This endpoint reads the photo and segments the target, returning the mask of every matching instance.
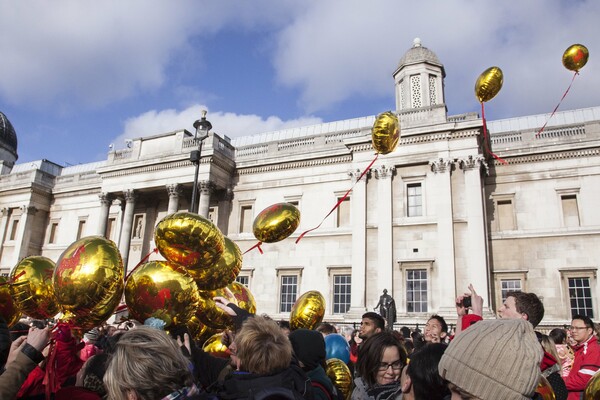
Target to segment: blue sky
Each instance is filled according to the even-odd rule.
[[[153,0],[57,0],[52,2],[37,0],[0,0],[0,111],[4,112],[17,130],[19,163],[45,158],[65,166],[105,159],[111,142],[116,149],[125,147],[124,140],[191,127],[204,107],[216,133],[233,137],[303,125],[373,115],[395,108],[392,73],[415,37],[436,53],[446,69],[445,90],[449,115],[481,110],[472,92],[477,75],[494,64],[504,70],[504,86],[498,96],[486,105],[486,118],[493,119],[552,112],[573,76],[561,63],[562,52],[572,43],[586,44],[591,54],[560,110],[600,106],[600,55],[600,1],[536,0],[513,2],[462,0],[419,1],[387,0],[376,1],[340,0],[171,1]]]

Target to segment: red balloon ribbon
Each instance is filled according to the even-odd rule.
[[[308,233],[319,228],[322,224],[333,212],[333,211],[337,209],[343,201],[347,198],[354,187],[371,168],[377,159],[378,159],[379,153],[376,153],[375,157],[370,163],[367,168],[363,171],[359,177],[349,190],[345,193],[343,197],[338,200],[338,201],[325,217],[321,221],[317,226],[308,230],[303,232],[295,241],[296,244]]]
[[[158,253],[158,249],[156,248],[154,248],[151,252],[144,256],[136,266],[129,272],[125,278],[125,282],[126,282],[130,275],[139,267],[146,261],[147,261],[150,256],[154,253]]]
[[[577,70],[574,74],[569,86],[568,87],[559,102],[556,106],[552,112],[550,116],[546,121],[540,130],[536,133],[535,137],[539,136],[543,131],[550,120],[558,109],[560,105],[568,93],[573,83],[576,76],[580,74],[578,72]]]
[[[508,164],[505,160],[501,158],[491,151],[490,147],[490,144],[488,140],[487,127],[486,118],[485,120],[484,102],[481,102],[482,118],[483,125],[484,141],[484,147],[485,151],[495,159],[502,163],[503,164]]]
[[[245,254],[254,249],[255,248],[257,248],[259,250],[260,254],[264,254],[262,249],[261,247],[262,243],[260,240],[258,243],[251,247],[242,254]]]

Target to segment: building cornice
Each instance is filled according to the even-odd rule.
[[[347,163],[352,161],[352,155],[344,155],[344,156],[316,159],[285,163],[278,164],[274,164],[245,168],[238,168],[237,174],[241,175],[245,175],[259,173],[269,172],[301,168],[335,164]]]
[[[500,155],[506,163],[495,162],[496,168],[501,167],[505,167],[509,165],[524,164],[524,163],[541,162],[568,159],[573,159],[594,156],[600,156],[600,148],[588,148],[590,149],[585,149],[569,151],[558,151],[539,154],[534,154],[512,157],[509,155]]]

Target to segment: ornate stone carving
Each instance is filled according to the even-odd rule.
[[[459,165],[462,170],[479,169],[483,166],[487,175],[489,172],[489,167],[486,162],[483,156],[479,155],[469,155],[468,157],[464,158],[458,160]]]
[[[395,170],[395,166],[388,167],[384,165],[381,165],[371,169],[374,171],[375,177],[377,179],[384,179],[388,178],[392,176]]]
[[[182,193],[182,189],[181,185],[177,184],[167,184],[166,187],[168,194],[169,197],[179,197]]]
[[[38,210],[36,207],[32,206],[28,206],[22,205],[24,206],[20,206],[19,208],[23,214],[25,214],[34,215]]]
[[[352,170],[348,171],[348,175],[350,176],[353,183],[356,183],[359,178],[360,178],[362,173],[364,172],[359,169],[354,169],[356,170]],[[370,171],[366,173],[365,174],[362,179],[363,179],[366,181],[370,174]]]
[[[450,159],[439,158],[438,160],[431,161],[430,164],[432,172],[437,173],[443,173],[447,171],[450,172],[454,163],[454,161]]]
[[[112,194],[105,192],[103,192],[98,195],[98,196],[102,205],[110,206],[112,203],[114,199],[114,197]]]
[[[200,181],[199,184],[199,188],[201,193],[204,194],[210,194],[216,189],[216,185],[211,181],[210,180],[206,180],[204,181]]]
[[[130,189],[126,189],[128,190],[124,190],[123,192],[126,202],[135,202],[136,198],[137,200],[137,195],[135,191],[136,190]]]

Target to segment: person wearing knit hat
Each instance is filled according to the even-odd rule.
[[[325,400],[337,398],[338,394],[335,387],[325,372],[326,348],[324,338],[321,332],[305,329],[298,329],[293,331],[288,335],[295,355],[299,362],[300,366],[306,373],[311,382],[314,390],[315,399],[320,400]]]
[[[438,368],[440,376],[449,382],[449,387],[453,393],[453,399],[456,394],[469,395],[482,400],[529,400],[534,394],[541,375],[539,367],[543,353],[530,323],[522,319],[513,320],[486,320],[478,322],[464,331],[451,342],[441,359]]]

